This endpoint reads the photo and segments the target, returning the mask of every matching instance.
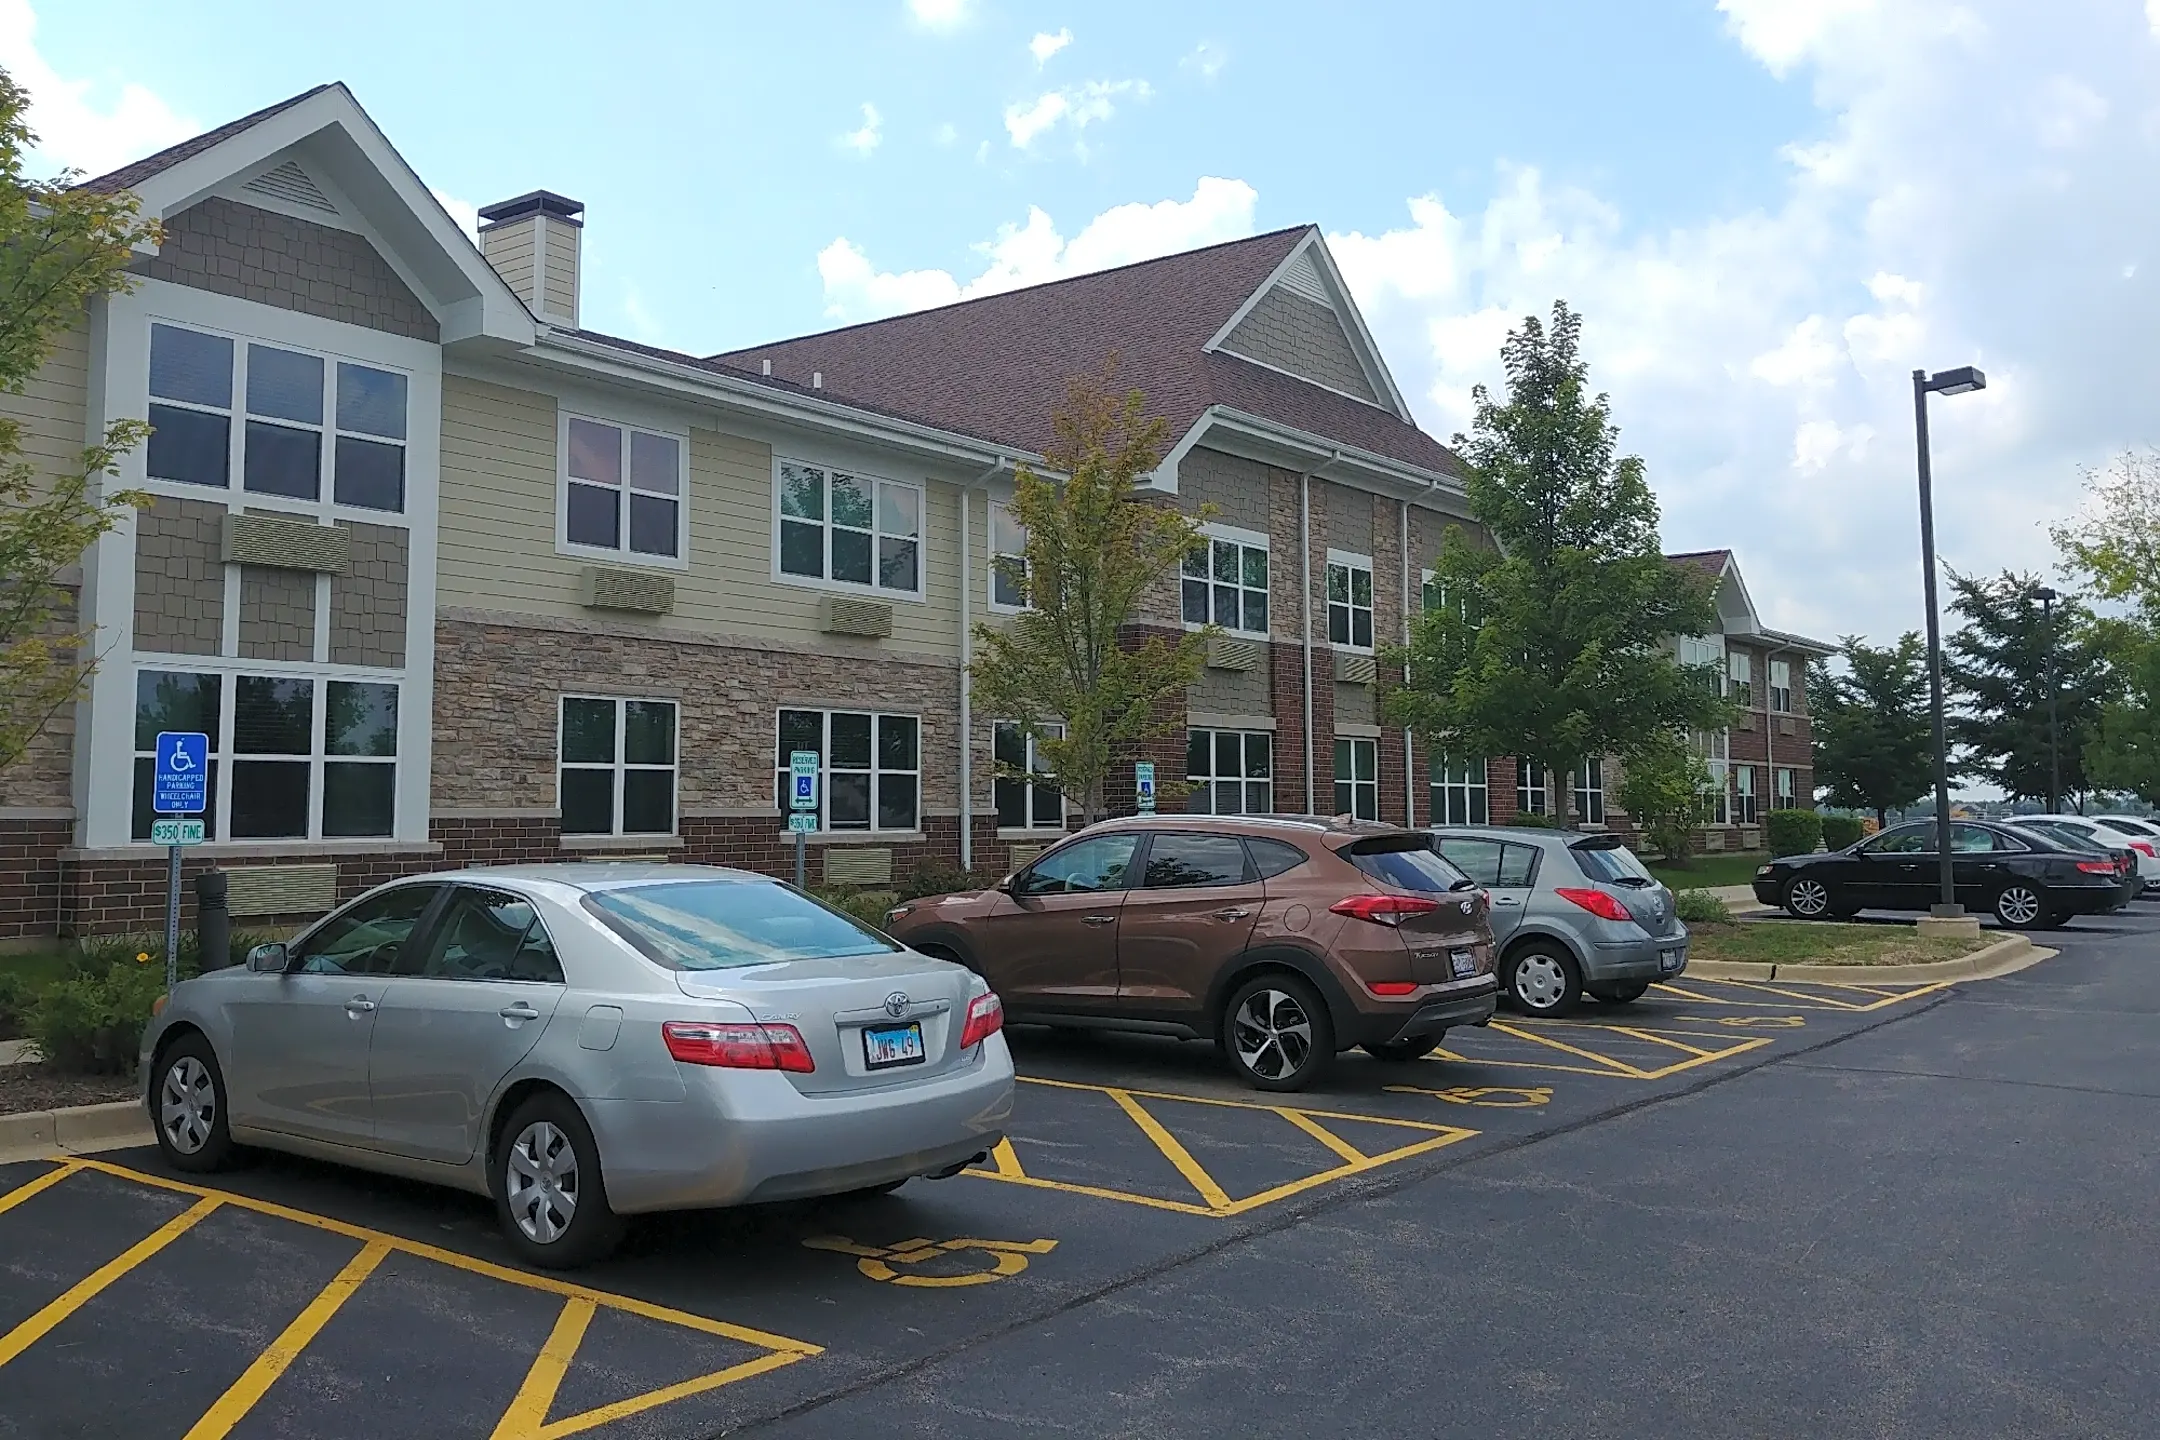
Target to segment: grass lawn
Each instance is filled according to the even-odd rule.
[[[1653,875],[1672,889],[1717,887],[1746,884],[1752,880],[1755,870],[1769,858],[1763,851],[1697,855],[1684,867],[1672,866],[1663,861],[1645,862]]]
[[[1936,962],[1955,959],[2002,938],[1986,932],[1977,940],[1949,938],[1920,939],[1911,925],[1866,925],[1772,920],[1742,923],[1691,925],[1690,961],[1870,966]]]

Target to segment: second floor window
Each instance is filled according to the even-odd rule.
[[[1015,610],[1028,608],[1026,547],[1027,531],[1010,507],[993,502],[989,508],[990,591],[989,600],[993,608]]]
[[[1748,654],[1735,652],[1728,656],[1728,671],[1730,679],[1729,694],[1734,703],[1744,708],[1751,707],[1753,703],[1751,658]]]
[[[921,555],[924,492],[919,486],[854,474],[817,465],[783,460],[778,466],[778,568],[780,575],[917,596],[922,590]]]
[[[1202,625],[1212,623],[1227,630],[1256,635],[1268,633],[1269,554],[1266,547],[1231,538],[1212,537],[1188,553],[1182,567],[1182,618],[1187,624]]]
[[[1769,703],[1772,712],[1787,713],[1792,712],[1792,698],[1790,662],[1782,660],[1768,661]]]
[[[1681,664],[1698,671],[1713,692],[1721,696],[1725,694],[1725,654],[1722,636],[1683,636],[1677,641]]]
[[[562,502],[562,536],[567,545],[581,549],[606,551],[636,559],[678,560],[683,556],[682,442],[674,437],[575,416],[566,418]]]
[[[1328,637],[1331,644],[1365,650],[1372,650],[1374,642],[1373,577],[1370,560],[1331,558],[1327,565],[1326,578]]]

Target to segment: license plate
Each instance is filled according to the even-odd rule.
[[[1684,957],[1684,951],[1678,950],[1667,950],[1660,953],[1660,974],[1676,974],[1681,968]]]
[[[1476,974],[1476,957],[1473,951],[1458,949],[1451,952],[1450,956],[1452,972],[1455,978],[1467,978]]]
[[[911,1022],[904,1025],[885,1027],[866,1027],[862,1033],[866,1067],[872,1070],[921,1063],[927,1058],[920,1022]]]

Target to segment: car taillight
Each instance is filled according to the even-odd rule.
[[[1600,890],[1581,888],[1556,887],[1554,894],[1603,919],[1624,922],[1632,921],[1633,917],[1616,898]]]
[[[1405,996],[1413,993],[1420,987],[1414,982],[1372,982],[1369,987],[1374,994],[1382,996]]]
[[[970,1002],[958,1046],[963,1050],[977,1045],[1002,1029],[1003,1013],[1001,999],[994,993],[986,993],[976,997]]]
[[[2160,853],[2156,853],[2154,844],[2143,841],[2134,840],[2130,842],[2133,848],[2152,858],[2160,858]]]
[[[673,1059],[685,1063],[726,1068],[779,1070],[800,1073],[814,1073],[814,1060],[799,1031],[793,1025],[688,1021],[670,1021],[662,1024],[663,1040]]]
[[[1438,901],[1423,897],[1386,894],[1360,894],[1348,897],[1330,906],[1331,912],[1383,925],[1399,926],[1405,918],[1436,912],[1440,907]]]
[[[2119,867],[2115,862],[2085,861],[2080,861],[2075,863],[2077,868],[2081,873],[2102,874],[2114,874],[2119,873]]]

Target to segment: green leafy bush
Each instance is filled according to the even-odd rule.
[[[1690,924],[1716,924],[1727,923],[1732,919],[1726,904],[1708,889],[1688,888],[1675,891],[1675,912],[1679,919]]]
[[[1766,816],[1764,828],[1772,856],[1788,856],[1812,853],[1823,836],[1823,817],[1811,810],[1788,808],[1771,810]]]
[[[131,958],[110,963],[101,970],[80,966],[75,973],[42,989],[27,1015],[29,1036],[49,1063],[63,1070],[105,1074],[132,1073],[142,1035],[152,1016],[152,1006],[164,992],[163,964]]]
[[[1862,820],[1854,816],[1834,814],[1825,814],[1820,817],[1822,841],[1826,848],[1834,851],[1843,849],[1858,842],[1863,832]]]
[[[811,886],[810,894],[824,903],[881,932],[885,929],[887,912],[901,899],[896,892],[888,890],[861,890],[843,886]]]
[[[998,876],[985,871],[925,865],[898,891],[898,900],[905,901],[930,896],[985,889],[996,883]]]
[[[1508,823],[1512,825],[1527,828],[1553,829],[1558,827],[1552,817],[1527,811],[1517,811]]]
[[[0,1040],[17,1038],[22,1034],[27,1017],[26,1013],[33,998],[26,980],[22,976],[0,969]]]

